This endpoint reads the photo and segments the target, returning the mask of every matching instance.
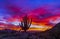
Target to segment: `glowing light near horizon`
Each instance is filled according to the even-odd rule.
[[[53,19],[50,20],[50,23],[55,24],[59,23],[60,21],[60,17],[57,17],[55,20]]]
[[[7,24],[7,22],[5,21],[0,21],[0,23],[4,23]]]
[[[45,26],[33,25],[29,26],[32,28],[47,28]]]
[[[14,25],[19,25],[19,23],[22,23],[17,20],[14,21],[10,23]]]

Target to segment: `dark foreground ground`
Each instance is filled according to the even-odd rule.
[[[59,32],[52,32],[54,31],[50,32],[48,31],[46,32],[35,32],[37,31],[33,32],[27,32],[29,31],[25,32],[22,32],[24,31],[20,32],[11,30],[0,30],[0,39],[60,39],[59,35],[60,36],[60,34],[57,33]]]
[[[25,32],[21,32],[10,30],[0,30],[0,39],[60,39],[60,24],[57,24],[56,26],[51,29],[44,32],[39,32],[35,31],[34,33],[33,31],[31,32],[32,31],[27,32],[29,31]]]

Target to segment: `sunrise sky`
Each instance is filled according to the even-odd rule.
[[[13,30],[19,30],[20,29],[19,24],[21,22],[21,18],[25,15],[27,14],[29,18],[32,18],[32,24],[30,28],[28,29],[31,30],[44,31],[48,29],[50,29],[56,24],[60,22],[60,0],[0,0],[0,24],[1,30],[3,28],[7,28],[8,30],[8,28]],[[19,29],[17,29],[17,28],[18,28]]]

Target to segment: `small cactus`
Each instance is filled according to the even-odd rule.
[[[24,29],[25,33],[27,29],[28,30],[31,25],[32,21],[32,19],[30,19],[26,16],[28,15],[24,16],[22,20],[24,20],[20,22],[22,23],[20,25],[23,31]]]

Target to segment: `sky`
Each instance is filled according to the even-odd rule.
[[[36,25],[39,26],[37,25],[44,26],[48,26],[46,27],[51,26],[53,26],[58,23],[60,22],[60,15],[59,17],[60,13],[60,0],[0,0],[0,23],[8,24],[19,25],[18,23],[20,23],[20,21],[21,17],[27,14],[30,18],[32,18],[33,23],[31,24]]]

